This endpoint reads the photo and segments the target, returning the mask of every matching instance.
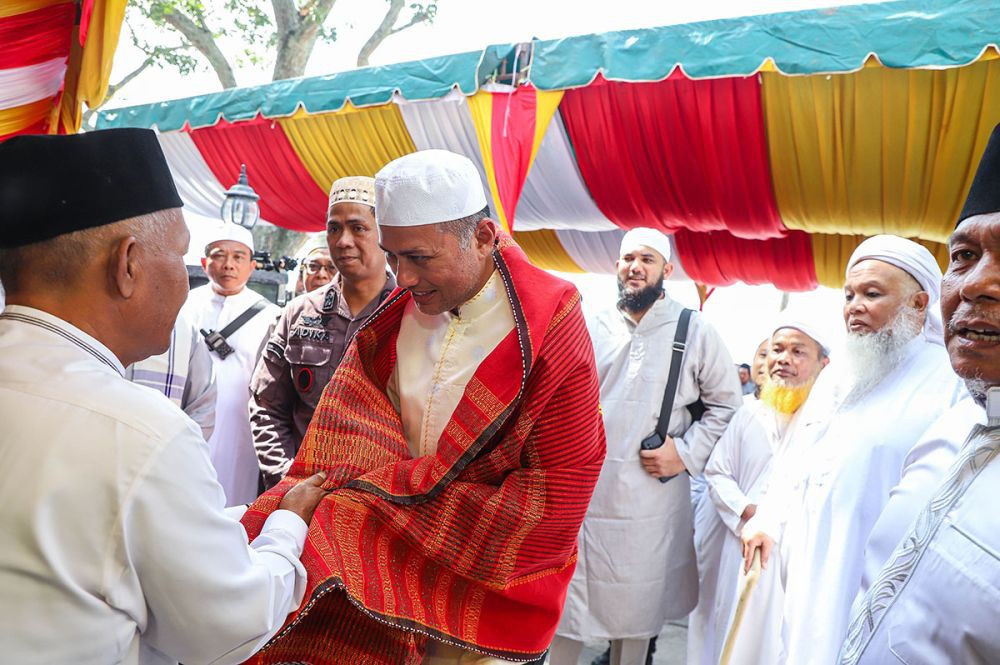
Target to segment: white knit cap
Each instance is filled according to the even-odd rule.
[[[671,258],[671,251],[669,238],[663,233],[657,230],[646,227],[640,227],[629,230],[623,237],[620,245],[619,258],[641,246],[645,246],[657,251],[667,263]]]
[[[205,252],[207,256],[208,247],[214,243],[225,240],[235,241],[246,245],[253,254],[254,250],[254,243],[252,234],[250,230],[235,224],[226,222],[214,225],[206,235],[207,239],[205,247]]]
[[[444,150],[423,150],[403,156],[387,164],[375,175],[375,213],[378,226],[406,227],[440,223],[465,218],[486,208],[487,202],[478,170],[471,160],[464,156]]]
[[[772,335],[779,330],[788,328],[797,330],[807,335],[819,345],[823,351],[825,355],[829,356],[831,351],[830,341],[821,328],[813,323],[806,317],[786,310],[780,314],[773,330]]]
[[[930,251],[921,245],[908,239],[893,235],[884,234],[871,237],[862,242],[856,249],[849,260],[845,273],[845,279],[854,266],[862,261],[872,259],[882,261],[905,271],[915,279],[923,290],[929,294],[924,330],[925,335],[929,341],[943,345],[943,329],[939,305],[941,288],[942,272],[937,261]]]

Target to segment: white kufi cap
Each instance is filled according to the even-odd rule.
[[[831,347],[829,338],[820,327],[813,323],[805,316],[787,310],[780,314],[773,330],[772,335],[779,330],[788,328],[797,330],[807,335],[819,345],[823,351],[825,355],[829,356],[831,351]]]
[[[235,241],[246,245],[253,254],[254,250],[254,243],[252,234],[250,230],[236,224],[225,222],[213,226],[210,232],[206,235],[207,239],[205,247],[206,255],[209,246],[214,243],[225,240]]]
[[[646,227],[640,227],[629,230],[623,237],[620,245],[619,258],[627,253],[635,250],[641,246],[645,246],[657,251],[667,263],[671,258],[671,250],[669,238],[663,233],[657,230]]]
[[[845,278],[854,266],[862,261],[872,259],[882,261],[905,271],[915,279],[923,290],[929,294],[924,331],[925,335],[929,341],[943,345],[943,328],[939,305],[941,289],[942,271],[937,261],[928,249],[917,243],[908,239],[893,235],[884,234],[871,237],[862,242],[856,249],[849,260],[845,273]]]
[[[378,226],[408,227],[447,222],[467,217],[488,207],[479,172],[471,160],[464,156],[444,150],[423,150],[403,156],[387,164],[375,175],[375,213]]]

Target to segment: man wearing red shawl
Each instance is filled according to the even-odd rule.
[[[477,170],[467,158],[444,151],[421,151],[393,161],[376,175],[376,210],[382,245],[400,286],[359,331],[326,389],[288,476],[253,505],[243,520],[251,537],[289,489],[319,470],[326,471],[329,494],[317,508],[302,556],[309,580],[303,604],[254,662],[371,665],[526,662],[539,658],[552,640],[575,564],[577,535],[604,458],[605,447],[593,353],[576,288],[532,266],[518,246],[491,220]]]

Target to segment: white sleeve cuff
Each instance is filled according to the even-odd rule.
[[[308,525],[304,522],[300,516],[293,512],[288,510],[279,509],[271,513],[266,520],[262,528],[260,535],[269,534],[275,531],[282,531],[289,535],[297,545],[297,549],[296,556],[300,556],[308,530]]]

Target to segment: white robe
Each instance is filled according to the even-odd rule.
[[[916,521],[910,527],[871,588],[873,602],[862,602],[863,613],[854,617],[848,639],[844,643],[840,662],[850,665],[881,665],[885,663],[989,665],[1000,664],[1000,512],[996,508],[1000,493],[1000,431],[995,427],[968,440]]]
[[[715,447],[706,467],[705,474],[708,490],[705,504],[699,507],[699,513],[708,513],[708,517],[696,520],[697,549],[699,558],[699,602],[689,620],[687,661],[690,665],[718,663],[726,636],[725,632],[734,611],[738,594],[738,583],[742,562],[740,534],[743,512],[750,504],[756,504],[769,476],[772,460],[795,430],[798,414],[788,417],[780,415],[758,400],[745,404],[736,414]]]
[[[9,305],[0,319],[0,460],[5,475],[0,487],[0,640],[3,662],[22,665],[83,664],[239,663],[254,653],[282,626],[289,611],[298,606],[305,591],[305,571],[299,560],[307,529],[301,518],[286,510],[275,511],[249,547],[244,529],[223,506],[225,499],[209,461],[207,447],[197,426],[163,395],[125,380],[119,360],[100,342],[60,319],[31,308]]]
[[[215,428],[208,442],[213,465],[226,494],[228,507],[252,502],[258,495],[259,467],[250,429],[249,403],[250,395],[249,384],[262,348],[281,309],[271,303],[258,313],[228,338],[228,343],[236,352],[223,359],[213,352],[211,356],[215,368],[217,393]],[[219,331],[264,297],[247,287],[238,294],[226,297],[217,295],[208,283],[191,291],[182,312],[200,329]]]
[[[802,443],[792,442],[793,450],[774,471],[773,480],[760,503],[757,515],[743,530],[750,533],[761,529],[779,541],[778,556],[765,570],[750,602],[756,617],[767,615],[768,627],[760,631],[758,639],[769,642],[781,635],[780,662],[796,665],[828,665],[835,662],[862,574],[865,546],[872,527],[900,477],[903,459],[929,425],[964,395],[964,385],[952,371],[945,349],[919,336],[907,344],[902,362],[858,403],[843,406],[842,402],[851,385],[834,373],[820,378],[806,407],[822,413],[825,400],[829,414],[825,432]],[[759,605],[769,599],[768,589],[775,590],[775,574],[781,575],[780,584],[784,599],[779,612],[774,599],[767,608]],[[753,649],[774,652],[774,644]]]
[[[864,569],[859,597],[863,596],[932,494],[941,483],[946,472],[956,458],[970,428],[976,424],[986,424],[986,411],[968,395],[944,414],[932,425],[911,450],[904,461],[901,480],[893,490],[887,503],[871,531],[865,551]]]
[[[693,539],[693,523],[689,477],[685,472],[664,484],[646,473],[639,462],[640,442],[654,431],[662,402],[670,365],[672,344],[682,305],[665,298],[654,304],[637,325],[614,307],[587,322],[595,348],[603,416],[607,439],[607,455],[579,536],[578,560],[557,634],[568,639],[585,642],[610,639],[648,638],[659,634],[666,620],[684,618],[696,605],[698,582]],[[694,475],[701,474],[716,442],[743,400],[730,357],[717,332],[697,314],[691,318],[686,351],[668,430],[687,469]],[[694,425],[686,406],[701,398],[709,410]]]

